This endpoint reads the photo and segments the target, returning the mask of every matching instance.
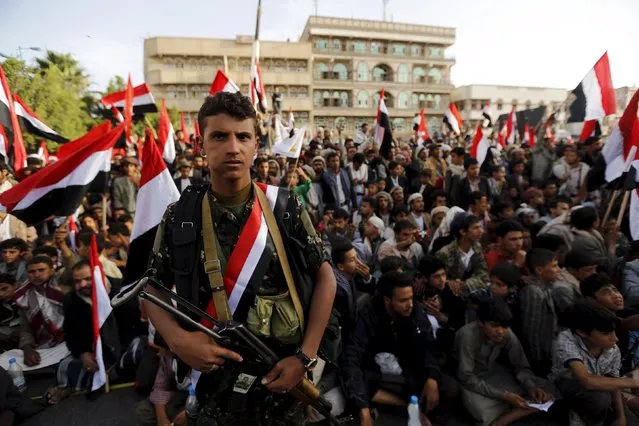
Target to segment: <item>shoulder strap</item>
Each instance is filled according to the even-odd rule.
[[[300,323],[300,330],[305,331],[305,320],[301,302],[296,288],[294,282],[287,255],[278,225],[274,216],[272,210],[264,192],[258,185],[252,184],[257,198],[260,203],[267,225],[269,232],[274,244],[279,257],[289,292]]]
[[[203,245],[205,257],[204,270],[208,277],[217,316],[220,321],[227,321],[231,319],[230,310],[223,282],[223,277],[221,271],[221,266],[218,255],[217,248],[217,240],[214,229],[209,195],[207,193],[202,202],[202,217]]]

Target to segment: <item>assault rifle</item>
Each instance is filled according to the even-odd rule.
[[[266,345],[242,324],[233,320],[222,322],[217,320],[190,302],[164,286],[156,277],[157,271],[150,268],[141,279],[133,283],[130,287],[116,295],[111,301],[111,305],[116,308],[125,304],[138,296],[156,305],[214,339],[217,344],[232,350],[249,359],[253,359],[264,366],[265,370],[269,370],[275,366],[280,359],[275,352]],[[321,396],[319,390],[311,381],[304,377],[289,393],[304,404],[309,405],[326,418],[332,425],[341,425],[340,421],[331,414],[332,404]],[[169,303],[146,290],[148,285],[163,293],[192,314],[214,325],[211,329],[194,320],[188,315]]]

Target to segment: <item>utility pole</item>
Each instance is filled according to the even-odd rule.
[[[319,16],[318,11],[318,0],[314,0],[314,6],[315,16]]]
[[[387,21],[387,8],[389,1],[390,0],[382,0],[383,2],[383,21]]]

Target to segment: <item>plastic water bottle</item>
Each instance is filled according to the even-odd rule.
[[[417,396],[411,396],[410,403],[408,407],[408,426],[421,426],[419,404]]]
[[[186,401],[185,405],[185,409],[186,415],[189,419],[193,421],[197,419],[198,415],[199,408],[197,399],[195,394],[195,390],[192,384],[188,388],[189,395]]]
[[[24,392],[26,389],[26,383],[23,372],[22,368],[17,364],[15,358],[9,358],[9,367],[8,372],[12,379],[13,383],[18,389],[20,392]]]

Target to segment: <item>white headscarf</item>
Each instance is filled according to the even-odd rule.
[[[455,206],[449,209],[438,228],[435,232],[429,246],[429,252],[432,251],[433,245],[436,240],[441,237],[447,237],[450,233],[450,226],[455,216],[459,213],[464,213],[464,210],[459,207]]]

